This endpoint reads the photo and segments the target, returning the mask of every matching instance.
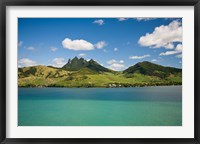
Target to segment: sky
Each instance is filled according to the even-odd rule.
[[[68,59],[74,58],[75,56],[82,57],[87,60],[93,59],[103,66],[114,70],[121,71],[139,62],[146,61],[166,66],[182,68],[182,18],[18,18],[18,67],[41,65],[60,67],[67,63]]]

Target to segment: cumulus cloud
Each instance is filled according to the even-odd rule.
[[[122,60],[120,60],[118,61],[114,59],[110,59],[112,60],[107,61],[107,64],[109,64],[108,68],[110,68],[110,69],[118,71],[124,69],[125,67],[124,63],[123,65],[124,61]]]
[[[103,48],[107,45],[105,41],[100,41],[95,44],[93,44],[85,40],[81,39],[73,40],[69,38],[65,38],[62,42],[63,48],[67,48],[66,49],[78,51],[79,50],[92,50],[96,48],[98,49],[102,49]]]
[[[101,26],[101,25],[105,24],[104,20],[100,19],[96,20],[92,23],[94,23],[97,24]]]
[[[68,61],[63,58],[54,58],[52,61],[52,65],[55,67],[60,67],[64,66],[67,62]]]
[[[79,57],[83,57],[87,55],[83,53],[81,53],[80,52]]]
[[[147,55],[139,56],[130,56],[129,59],[143,59],[151,56],[148,54]]]
[[[22,67],[33,66],[37,65],[37,62],[27,58],[23,58],[19,60],[18,61],[18,67]]]
[[[97,49],[101,49],[107,45],[105,41],[100,41],[96,43],[95,46]]]
[[[146,21],[156,19],[154,18],[142,17],[138,17],[133,19],[136,19],[138,21]]]
[[[23,41],[19,41],[18,43],[18,47],[21,47],[23,45]]]
[[[114,51],[118,51],[118,48],[114,48]]]
[[[109,68],[113,70],[119,71],[125,68],[125,65],[118,63],[114,63],[107,68]]]
[[[117,18],[119,22],[120,21],[125,21],[129,19],[127,18]]]
[[[169,55],[179,54],[182,53],[182,48],[183,50],[182,44],[178,44],[174,50],[168,51],[161,53],[160,52],[160,56],[164,56]]]
[[[59,49],[55,47],[51,47],[50,50],[53,52],[57,51]]]
[[[62,42],[63,48],[64,48],[77,51],[78,50],[92,50],[94,49],[94,45],[91,43],[87,41],[82,39],[76,40],[72,40],[68,38],[65,38]]]
[[[182,44],[178,44],[175,50],[181,52],[182,52],[183,47]]]
[[[31,46],[26,49],[32,51],[35,50],[35,48]]]
[[[176,20],[174,20],[168,25],[162,25],[158,27],[156,27],[152,33],[148,33],[144,36],[140,37],[139,41],[137,42],[142,46],[144,46],[152,48],[158,48],[163,47],[167,49],[173,49],[174,47],[174,43],[177,42],[182,42],[182,25],[180,21]]]

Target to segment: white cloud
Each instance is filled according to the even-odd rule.
[[[180,53],[177,51],[167,51],[163,53],[160,53],[160,56],[172,55]]]
[[[174,20],[168,25],[162,25],[158,27],[156,27],[152,33],[146,33],[146,35],[141,37],[140,38],[138,42],[141,46],[144,46],[154,48],[158,48],[163,47],[167,49],[173,49],[174,47],[174,42],[182,42],[182,29],[181,22]]]
[[[94,49],[94,45],[91,43],[87,41],[82,39],[78,40],[72,40],[68,38],[65,38],[62,42],[62,44],[64,48],[77,51],[78,50],[92,50]]]
[[[108,44],[104,41],[100,41],[95,44],[93,44],[87,41],[82,39],[72,40],[69,38],[65,38],[62,42],[63,48],[64,48],[77,51],[80,50],[92,50],[96,48],[99,49],[105,48],[104,47]],[[53,48],[56,50],[58,49]]]
[[[173,49],[174,48],[174,44],[170,43],[164,46],[166,47],[164,48],[169,49]]]
[[[156,19],[157,18],[153,18],[143,17],[139,17],[135,18],[132,18],[138,21],[147,21]],[[117,18],[119,22],[120,21],[125,21],[129,19],[130,18]]]
[[[143,59],[151,56],[148,54],[147,55],[139,56],[130,56],[129,59]]]
[[[51,47],[50,50],[53,52],[57,51],[59,49],[55,47]]]
[[[107,64],[112,64],[117,62],[117,61],[113,59],[108,61],[107,60]]]
[[[161,53],[160,52],[160,56],[172,55],[182,53],[182,48],[183,50],[182,44],[178,44],[174,50],[168,51]]]
[[[129,19],[127,18],[117,18],[119,22],[120,21],[125,21]]]
[[[110,69],[118,71],[123,69],[124,67],[125,69],[125,65],[123,63],[125,62],[122,60],[118,61],[114,59],[110,59],[112,60],[107,61],[107,64],[109,64],[108,68],[110,68]]]
[[[122,60],[120,60],[119,63],[124,63],[124,61]]]
[[[100,19],[96,20],[92,23],[95,23],[99,25],[101,25],[105,24],[104,20]]]
[[[27,50],[31,50],[31,51],[35,50],[35,48],[31,46],[27,48]]]
[[[178,51],[182,52],[183,47],[182,44],[178,44],[175,50]]]
[[[31,60],[27,58],[23,58],[19,60],[18,61],[18,67],[22,67],[33,66],[37,65],[36,61]]]
[[[118,48],[114,48],[114,51],[118,51]]]
[[[175,56],[178,58],[182,58],[182,54],[179,54]]]
[[[23,41],[19,41],[18,43],[18,47],[21,47],[23,45]]]
[[[155,59],[150,60],[153,62],[157,62],[159,60]]]
[[[118,71],[124,69],[125,67],[125,65],[118,63],[114,63],[112,64],[107,68],[111,68],[110,69]]]
[[[105,41],[100,41],[96,43],[95,46],[97,49],[101,49],[107,45]]]
[[[60,67],[64,66],[67,62],[68,61],[63,58],[55,58],[52,60],[53,64],[51,64],[55,67]]]
[[[81,53],[80,52],[79,57],[83,57],[87,55],[83,53]]]
[[[136,19],[138,21],[143,21],[154,20],[155,18],[142,17],[138,17],[133,19]]]

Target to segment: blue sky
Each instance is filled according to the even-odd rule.
[[[52,65],[57,67],[61,67],[67,62],[69,58],[71,59],[76,56],[85,58],[86,60],[93,59],[102,65],[111,69],[120,71],[139,62],[148,61],[162,65],[181,68],[182,64],[182,19],[176,18],[127,18],[54,18],[18,18],[18,67],[40,65]]]

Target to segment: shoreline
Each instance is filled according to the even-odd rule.
[[[18,88],[79,88],[77,89],[85,88],[89,89],[90,88],[103,88],[110,89],[108,88],[113,89],[117,88],[115,89],[120,88],[135,88],[142,87],[140,88],[145,87],[154,87],[169,86],[183,86],[181,85],[152,85],[150,86],[137,86],[123,87],[71,87],[57,86],[52,87],[50,86],[42,86],[32,87],[28,87],[18,86]]]

